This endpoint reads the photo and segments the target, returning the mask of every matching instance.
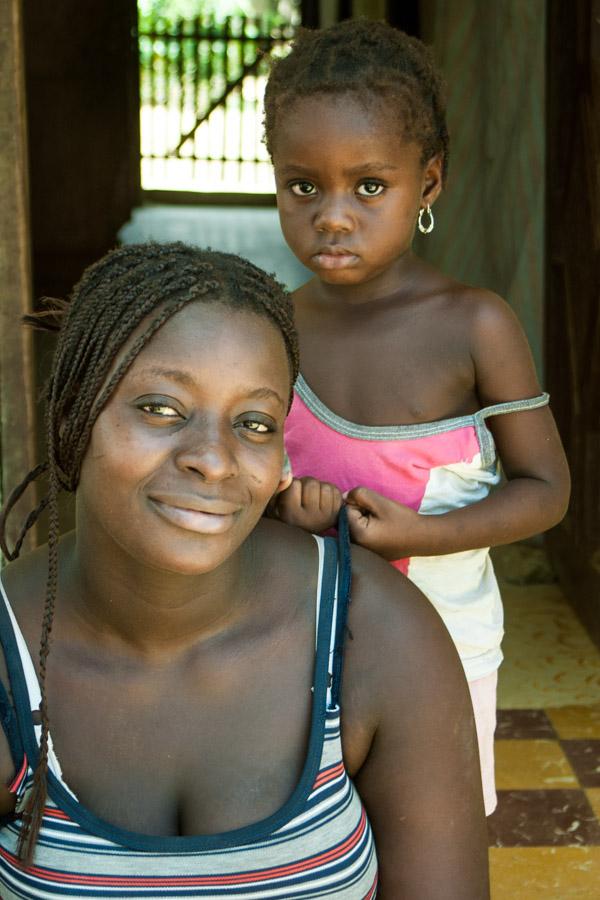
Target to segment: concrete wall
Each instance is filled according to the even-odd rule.
[[[448,84],[448,118],[451,137],[450,173],[447,188],[435,207],[436,231],[419,241],[419,251],[450,274],[469,283],[487,287],[504,296],[518,313],[533,348],[538,370],[542,368],[543,312],[545,139],[545,0],[500,0],[486,3],[479,0],[421,0],[420,15],[422,38],[431,45]]]

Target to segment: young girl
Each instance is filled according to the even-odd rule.
[[[439,618],[410,583],[361,547],[353,551],[353,589],[343,683],[340,679],[347,608],[348,566],[338,565],[336,543],[263,518],[265,504],[285,485],[283,428],[299,357],[290,299],[267,275],[239,258],[178,245],[134,245],[115,251],[90,269],[76,288],[61,328],[48,390],[47,418],[49,545],[12,561],[1,575],[0,624],[0,895],[3,900],[42,898],[283,898],[486,900],[487,847],[472,714],[458,659]],[[75,492],[76,528],[59,539],[57,494],[61,489]],[[432,659],[426,668],[414,645]]]
[[[493,744],[497,671],[501,661],[502,606],[487,547],[521,539],[553,526],[564,515],[570,489],[567,467],[546,395],[540,389],[525,336],[509,306],[494,294],[458,283],[416,257],[411,248],[416,225],[426,234],[434,228],[433,206],[442,188],[448,164],[448,136],[440,81],[425,45],[384,24],[357,20],[314,32],[301,32],[289,56],[274,63],[266,94],[266,139],[274,163],[281,225],[290,247],[315,276],[294,294],[302,367],[286,429],[286,446],[297,481],[280,497],[276,510],[282,519],[313,530],[329,528],[345,495],[353,540],[392,561],[419,586],[439,611],[458,648],[470,686],[478,732],[487,813],[494,809]]]

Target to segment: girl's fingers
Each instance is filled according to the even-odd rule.
[[[367,515],[357,506],[347,506],[348,525],[351,538],[355,543],[363,544],[364,540],[370,529],[372,531],[375,520],[371,519],[371,517]]]
[[[301,503],[303,508],[311,510],[318,510],[320,506],[321,485],[320,482],[312,478],[303,478],[301,482],[302,499]]]
[[[321,488],[320,505],[322,510],[330,515],[334,514],[338,512],[342,502],[342,497],[341,493],[337,487],[329,483],[322,483]]]
[[[288,489],[280,495],[282,501],[287,503],[292,506],[300,506],[302,498],[302,484],[298,479],[294,479]]]
[[[346,502],[349,506],[353,506],[368,511],[369,513],[377,515],[379,509],[383,498],[376,492],[364,487],[356,487],[347,493],[346,498]]]

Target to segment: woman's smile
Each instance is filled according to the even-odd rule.
[[[217,499],[205,498],[195,495],[186,496],[182,495],[161,494],[150,496],[149,501],[162,518],[180,528],[200,534],[221,534],[227,531],[233,526],[236,517],[242,508],[241,504],[236,505],[230,502]]]

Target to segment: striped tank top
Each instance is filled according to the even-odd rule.
[[[291,797],[278,812],[255,824],[220,834],[163,837],[138,834],[112,826],[84,807],[64,782],[53,749],[50,755],[48,798],[33,865],[24,871],[15,857],[20,821],[19,814],[38,754],[40,727],[33,724],[32,711],[39,709],[40,693],[33,664],[5,593],[0,601],[0,634],[7,663],[14,706],[9,702],[6,689],[0,684],[0,718],[10,746],[17,774],[10,788],[18,796],[16,814],[0,821],[0,896],[2,900],[72,898],[237,898],[241,900],[307,900],[318,897],[372,900],[377,893],[377,862],[373,837],[363,804],[345,769],[341,747],[339,694],[349,579],[346,550],[330,538],[318,538],[319,560],[312,718],[307,755],[301,777]],[[345,564],[337,566],[340,554]]]

